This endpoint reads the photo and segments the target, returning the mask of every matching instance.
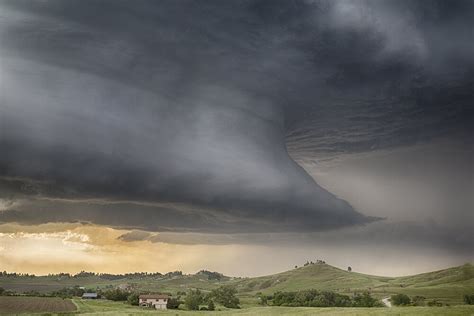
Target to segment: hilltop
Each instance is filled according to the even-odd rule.
[[[73,276],[66,274],[43,276],[34,276],[18,275],[0,276],[1,287],[19,292],[36,291],[43,293],[77,285],[92,289],[125,286],[141,292],[167,292],[174,294],[196,288],[206,291],[228,284],[233,285],[237,288],[239,295],[245,300],[253,301],[260,292],[264,294],[272,294],[279,291],[294,291],[308,289],[328,290],[346,294],[353,294],[354,292],[369,291],[376,297],[381,298],[393,294],[402,293],[412,296],[419,295],[431,299],[436,299],[448,304],[461,304],[463,294],[474,293],[474,266],[470,264],[411,276],[399,277],[388,277],[376,276],[346,271],[324,263],[316,263],[284,272],[266,276],[250,278],[236,278],[225,276],[219,273],[203,270],[195,274],[184,275],[178,271],[165,274],[155,273],[139,273],[119,275],[83,273]]]

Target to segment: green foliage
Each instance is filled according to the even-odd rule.
[[[67,288],[63,288],[59,290],[51,292],[51,296],[54,296],[64,298],[81,297],[86,291],[83,289],[79,288],[79,286],[73,286],[75,287]]]
[[[213,301],[214,300],[210,300],[208,306],[208,310],[210,311],[214,311],[215,309],[215,305]]]
[[[117,289],[113,289],[107,290],[101,293],[103,297],[104,297],[109,300],[116,301],[127,301],[128,297],[130,294],[129,292],[116,288]]]
[[[465,294],[464,296],[464,300],[465,304],[472,305],[474,305],[474,294]]]
[[[427,304],[428,306],[433,307],[439,307],[443,306],[442,302],[437,301],[439,300],[434,299],[430,301]]]
[[[184,303],[189,310],[199,310],[199,305],[202,304],[203,300],[203,296],[200,290],[190,290],[186,296]]]
[[[130,305],[138,306],[139,304],[139,294],[137,293],[133,293],[129,295],[128,294],[127,301]]]
[[[260,292],[259,298],[258,296],[259,300],[259,302],[260,304],[266,306],[264,305],[268,305],[268,296],[264,295],[263,296]]]
[[[369,292],[364,292],[361,294],[357,293],[359,294],[354,295],[353,300],[352,306],[355,307],[379,307],[383,306],[381,302],[371,296]]]
[[[273,298],[273,305],[282,306],[290,306],[295,307],[299,306],[314,307],[369,307],[380,306],[380,303],[367,292],[360,294],[356,294],[352,299],[348,296],[328,291],[320,291],[312,289],[313,290],[306,290],[294,292],[276,292]]]
[[[411,304],[411,300],[410,297],[405,294],[395,294],[397,295],[392,295],[390,300],[392,304],[393,304],[397,306],[403,305],[402,306],[410,305]]]
[[[228,308],[240,308],[239,303],[240,305],[240,301],[236,296],[237,291],[235,287],[233,286],[227,285],[229,286],[223,286],[218,288],[211,291],[210,297],[214,298],[216,302],[217,302],[223,305]]]
[[[425,299],[427,299],[423,296],[414,296],[412,299],[412,304],[415,306],[424,306],[425,304]]]
[[[180,299],[180,297],[176,298],[169,298],[167,302],[167,309],[178,309],[180,304],[183,303]]]
[[[198,274],[206,276],[208,280],[220,280],[225,276],[223,274],[216,272],[214,272],[206,270],[202,270],[198,272]]]

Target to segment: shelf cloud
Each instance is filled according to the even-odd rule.
[[[0,69],[1,73],[0,136],[0,191],[5,202],[0,221],[33,224],[53,222],[83,222],[148,231],[238,232],[318,231],[368,223],[381,218],[367,216],[319,185],[298,163],[333,158],[343,153],[362,152],[416,143],[442,136],[465,138],[472,134],[474,71],[474,45],[466,28],[472,27],[473,2],[459,1],[448,6],[443,2],[399,1],[204,1],[37,1],[7,0],[0,3]]]

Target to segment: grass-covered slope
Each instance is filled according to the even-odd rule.
[[[98,276],[77,277],[55,277],[51,276],[37,277],[0,277],[0,287],[19,292],[32,291],[46,292],[76,285],[94,289],[99,288],[114,287],[120,285],[129,285],[137,291],[144,292],[169,292],[174,294],[196,288],[207,291],[225,284],[235,285],[244,302],[248,298],[255,298],[257,293],[272,294],[278,291],[296,291],[306,289],[328,290],[346,294],[368,290],[375,296],[380,298],[399,293],[403,293],[413,296],[417,295],[451,304],[462,304],[463,294],[474,294],[474,266],[470,264],[438,271],[403,277],[382,277],[350,272],[325,264],[313,264],[272,275],[253,278],[233,278],[222,276],[220,280],[209,280],[205,274],[161,276],[145,276],[112,280],[103,279]]]

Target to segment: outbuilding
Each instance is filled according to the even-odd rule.
[[[96,293],[85,293],[82,295],[82,299],[96,299],[98,298],[98,294]]]

